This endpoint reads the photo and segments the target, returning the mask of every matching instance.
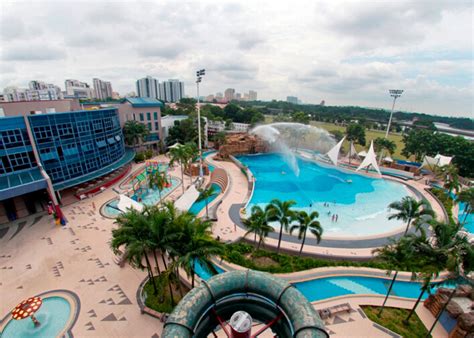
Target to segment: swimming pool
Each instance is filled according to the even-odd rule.
[[[256,179],[254,192],[247,208],[248,214],[253,205],[259,205],[263,207],[275,198],[282,200],[293,200],[297,202],[295,209],[309,211],[319,211],[319,220],[323,227],[325,236],[336,237],[347,237],[375,235],[392,231],[405,225],[402,221],[386,219],[389,213],[387,206],[392,202],[400,200],[405,196],[412,194],[405,185],[393,181],[369,177],[329,167],[325,167],[314,162],[297,158],[297,162],[300,172],[298,176],[294,174],[282,155],[274,153],[268,154],[238,156],[240,162],[249,167]],[[338,214],[338,222],[332,221],[332,214]]]
[[[208,150],[210,151],[203,152],[203,159],[204,159],[208,156],[217,152],[218,151],[212,150]],[[210,172],[213,172],[215,168],[214,166],[208,163],[207,164]]]
[[[158,190],[148,188],[146,192],[141,197],[141,203],[146,205],[151,206],[158,204],[160,200],[160,194]],[[114,200],[107,202],[105,206],[102,210],[104,216],[111,218],[117,217],[121,212],[118,208],[118,200],[114,198]],[[180,184],[180,180],[172,176],[170,180],[171,186],[164,188],[161,192],[161,198],[163,199]],[[135,200],[138,200],[138,196],[134,195],[131,197]]]
[[[199,214],[199,212],[205,208],[206,204],[206,200],[200,200],[202,201],[197,201],[193,203],[193,204],[189,210],[189,212],[195,215]],[[221,192],[221,189],[219,185],[213,183],[211,187],[214,187],[215,193],[207,199],[209,205]]]
[[[70,304],[65,298],[55,296],[51,297],[43,298],[43,302],[41,308],[36,312],[35,316],[41,324],[39,327],[35,327],[30,318],[28,318],[21,320],[11,320],[9,321],[1,334],[2,338],[19,338],[42,337],[55,337],[63,331],[68,323],[70,318],[71,308]]]

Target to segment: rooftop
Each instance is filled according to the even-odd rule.
[[[158,107],[163,108],[163,103],[157,99],[151,98],[141,97],[137,97],[139,98],[126,98],[126,102],[127,101],[134,107]]]

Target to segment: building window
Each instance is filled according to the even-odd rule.
[[[154,118],[157,122],[158,118],[158,112],[154,112]]]
[[[140,113],[140,121],[144,121],[144,114],[142,113]]]
[[[150,121],[148,124],[148,128],[151,132],[152,128],[152,124]]]
[[[155,122],[155,130],[158,131],[159,129],[159,124],[156,120]]]
[[[147,120],[150,121],[151,119],[151,113],[149,112],[145,113],[147,114]]]

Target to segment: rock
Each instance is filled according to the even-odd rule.
[[[472,295],[473,290],[472,286],[468,285],[460,285],[455,292],[460,294],[460,296],[464,297],[468,297],[471,295]]]
[[[474,331],[474,313],[464,313],[458,317],[458,325],[464,330],[470,333],[473,333]]]
[[[451,317],[453,318],[457,318],[464,313],[463,309],[462,308],[457,302],[453,301],[452,301],[447,305],[446,310]]]

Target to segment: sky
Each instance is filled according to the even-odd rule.
[[[473,44],[473,2],[453,0],[383,1],[301,1],[297,0],[237,1],[125,1],[15,1],[1,0],[0,5],[0,89],[8,86],[27,87],[30,80],[38,80],[56,84],[64,89],[64,80],[70,78],[92,83],[94,77],[111,82],[114,90],[123,95],[135,90],[135,81],[147,75],[163,80],[177,78],[185,82],[186,95],[196,96],[195,70],[206,68],[206,74],[200,87],[201,95],[214,94],[230,87],[241,93],[256,90],[261,100],[286,100],[286,96],[296,96],[306,103],[319,103],[323,100],[329,105],[352,105],[390,109],[392,101],[388,89],[404,89],[404,94],[397,101],[397,109],[438,115],[474,117]]]

